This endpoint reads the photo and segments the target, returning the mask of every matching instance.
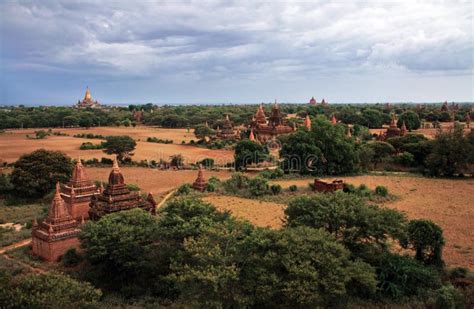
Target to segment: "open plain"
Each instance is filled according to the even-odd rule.
[[[137,141],[137,146],[132,160],[169,160],[170,156],[177,154],[182,154],[186,163],[194,163],[202,160],[206,158],[213,158],[217,164],[224,164],[233,160],[233,151],[221,149],[210,149],[181,144],[182,141],[188,142],[195,138],[193,133],[188,133],[186,129],[168,129],[152,127],[136,126],[138,127],[97,127],[88,129],[74,128],[68,128],[54,129],[53,132],[61,132],[69,136],[60,136],[52,135],[42,139],[28,139],[26,135],[33,137],[38,129],[7,130],[6,132],[0,135],[0,159],[10,163],[15,161],[22,155],[33,151],[37,149],[42,148],[49,150],[59,150],[74,158],[90,159],[95,158],[107,157],[112,158],[101,150],[80,150],[79,148],[83,142],[90,142],[94,144],[98,144],[104,140],[98,139],[89,139],[72,137],[76,134],[92,134],[105,136],[114,135],[127,135],[133,138]],[[146,142],[147,137],[153,137],[164,139],[173,140],[173,144],[166,144]]]

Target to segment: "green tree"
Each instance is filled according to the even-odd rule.
[[[183,166],[184,162],[184,158],[181,154],[177,154],[170,157],[171,161],[170,163],[172,167],[173,166],[179,168]]]
[[[361,147],[365,148],[369,148],[373,154],[371,158],[371,163],[375,164],[374,165],[374,168],[377,168],[377,164],[381,162],[385,158],[393,154],[394,154],[395,150],[393,146],[390,144],[386,142],[377,141],[373,141],[366,144]]]
[[[262,177],[255,177],[250,179],[248,183],[249,191],[252,196],[261,196],[266,194],[269,193],[269,187],[268,180]]]
[[[253,142],[249,140],[243,140],[236,144],[234,157],[236,170],[244,169],[248,165],[254,163],[259,163],[268,160],[268,149],[260,144]]]
[[[467,169],[468,164],[474,163],[473,159],[474,145],[469,138],[464,136],[463,129],[459,126],[455,126],[454,130],[442,131],[440,130],[432,143],[432,152],[426,157],[426,163],[431,175],[438,176],[440,175],[451,176],[457,173],[460,173]]]
[[[195,136],[199,139],[205,139],[206,137],[210,137],[215,135],[215,131],[211,128],[207,126],[203,125],[202,125],[195,127],[194,132]]]
[[[345,244],[351,251],[356,252],[359,248],[369,244],[373,244],[383,249],[388,238],[400,239],[404,236],[406,220],[405,216],[398,211],[373,205],[366,205],[363,199],[354,195],[338,191],[339,192],[328,194],[319,194],[313,197],[306,196],[302,196],[292,199],[285,210],[285,223],[286,227],[307,226],[314,228],[322,228],[334,236],[338,240]]]
[[[434,265],[439,267],[444,265],[442,258],[442,249],[445,243],[444,241],[443,232],[441,228],[430,220],[411,220],[408,225],[407,230],[407,242],[404,246],[409,246],[415,250],[416,252],[415,258],[427,265]]]
[[[419,117],[418,114],[413,111],[407,111],[400,115],[396,126],[401,127],[403,122],[405,122],[406,128],[410,131],[415,130],[420,128],[421,122]]]
[[[136,146],[136,141],[130,137],[125,135],[126,136],[107,136],[106,141],[102,144],[104,148],[104,152],[108,154],[116,154],[119,161],[123,161],[124,159],[128,159],[132,156]]]
[[[347,137],[345,125],[332,125],[331,122],[323,117],[316,117],[313,121],[311,131],[301,129],[296,133],[281,137],[282,147],[280,153],[280,157],[284,159],[283,166],[286,171],[297,170],[301,173],[305,174],[310,173],[314,175],[329,174],[327,175],[341,174],[353,172],[357,169],[359,162],[354,140]]]
[[[157,218],[140,209],[134,209],[104,216],[99,222],[88,221],[82,230],[80,237],[85,259],[90,263],[91,273],[95,276],[93,280],[98,283],[105,282],[110,286],[127,294],[136,295],[143,294],[147,291],[156,289],[157,280],[155,280],[160,271],[156,262],[158,252],[155,244],[158,229]]]
[[[384,115],[381,111],[374,109],[366,109],[362,112],[362,116],[366,122],[363,124],[369,128],[381,128],[386,119],[385,118],[385,113]]]
[[[36,198],[41,197],[52,190],[58,181],[63,182],[68,181],[72,173],[73,165],[70,158],[63,153],[58,151],[51,151],[43,149],[39,149],[29,154],[22,155],[14,164],[14,168],[11,175],[11,183],[13,186],[13,192],[15,196],[25,198]]]
[[[5,279],[0,285],[2,292],[0,292],[0,301],[2,304],[2,308],[54,308],[56,309],[68,307],[75,308],[99,308],[102,292],[94,288],[91,284],[77,281],[65,275],[52,273],[46,274],[31,274],[13,279]]]

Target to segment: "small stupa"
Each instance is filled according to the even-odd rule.
[[[204,191],[208,183],[204,176],[203,169],[202,165],[199,166],[198,175],[195,181],[192,186],[195,190],[202,191],[200,192]]]

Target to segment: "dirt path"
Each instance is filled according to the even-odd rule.
[[[157,208],[159,208],[164,205],[167,200],[177,191],[175,190],[173,190],[169,192],[161,201],[156,207]]]
[[[3,253],[2,255],[7,259],[13,261],[18,264],[32,271],[32,272],[39,273],[44,273],[48,272],[46,270],[34,267],[24,262],[18,260],[14,258],[7,254]]]
[[[13,244],[0,248],[0,254],[4,254],[8,251],[14,249],[28,245],[31,243],[31,238],[28,238]]]

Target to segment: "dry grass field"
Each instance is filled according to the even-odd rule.
[[[474,270],[474,180],[433,179],[429,178],[402,176],[379,176],[365,175],[367,176],[341,177],[344,181],[355,185],[366,184],[369,188],[373,189],[378,185],[386,186],[392,194],[396,195],[398,199],[388,203],[384,206],[396,209],[405,212],[410,219],[423,218],[432,220],[443,228],[446,241],[444,252],[444,257],[449,266],[463,266]],[[213,204],[221,210],[228,210],[236,216],[246,219],[259,226],[277,228],[282,227],[284,205],[279,204],[235,197],[218,196],[211,194],[203,199]],[[311,179],[294,180],[277,181],[284,189],[294,184],[306,188]]]
[[[181,170],[177,171],[169,170],[160,170],[148,168],[132,167],[120,167],[126,183],[138,184],[143,192],[152,192],[153,194],[160,195],[185,183],[193,183],[197,176],[197,170]],[[110,172],[110,168],[89,168],[86,169],[87,173],[91,180],[103,181],[106,184]],[[208,178],[212,176],[216,176],[220,179],[226,179],[230,177],[231,173],[227,171],[205,171],[205,177]]]
[[[410,133],[415,134],[421,134],[428,138],[429,139],[433,139],[438,131],[438,129],[432,128],[427,129],[423,128],[416,130],[414,130]],[[453,122],[443,122],[445,123],[440,123],[442,129],[445,130],[452,129],[454,124]],[[385,125],[383,129],[369,129],[370,133],[374,134],[378,134],[382,131],[383,133],[389,125]],[[466,127],[465,129],[465,133],[469,133],[470,129]],[[463,124],[465,123],[460,123]]]
[[[137,140],[137,146],[133,160],[169,160],[169,157],[176,154],[183,154],[186,163],[194,163],[205,158],[211,158],[215,159],[217,164],[233,161],[233,152],[229,150],[213,150],[187,145],[181,145],[182,140],[188,142],[195,138],[192,132],[188,134],[186,129],[167,129],[141,126],[136,128],[130,127],[104,127],[85,129],[76,128],[54,129],[54,133],[58,131],[71,135],[69,136],[49,136],[44,139],[27,139],[26,135],[34,136],[35,129],[13,130],[8,130],[4,133],[0,135],[0,159],[9,162],[15,162],[23,153],[28,153],[40,148],[63,151],[68,155],[75,158],[79,157],[85,159],[108,157],[102,150],[80,150],[79,147],[84,142],[90,142],[97,145],[102,140],[94,139],[74,138],[73,134],[99,134],[104,136],[113,135],[128,135]],[[146,142],[146,137],[154,137],[173,140],[174,144],[163,144]]]

